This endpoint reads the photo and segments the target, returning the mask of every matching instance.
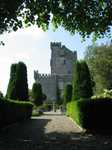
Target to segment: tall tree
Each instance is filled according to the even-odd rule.
[[[42,88],[40,83],[34,83],[32,87],[32,97],[35,104],[35,105],[40,106],[38,105],[42,105],[44,99],[42,98],[44,98],[43,95]]]
[[[107,33],[111,34],[110,27],[112,24],[112,1],[110,0],[81,0],[77,1],[73,0],[25,0],[1,0],[0,3],[0,33],[2,33],[5,31],[10,31],[11,29],[15,31],[19,28],[20,28],[24,26],[28,26],[36,24],[39,26],[37,27],[41,27],[45,30],[48,29],[49,24],[51,19],[52,24],[57,28],[60,24],[62,26],[73,34],[78,31],[83,37],[86,36],[90,35],[92,33],[96,35],[97,36],[103,36]]]
[[[85,59],[87,62],[90,69],[90,70],[95,82],[96,82],[95,91],[97,93],[102,93],[104,89],[112,89],[112,46],[110,43],[109,45],[105,45],[97,46],[99,45],[94,46],[93,44],[93,46],[89,46],[86,51],[85,54]]]
[[[16,91],[15,87],[16,79],[16,74],[17,64],[12,64],[11,66],[10,73],[10,77],[8,85],[6,97],[11,99],[15,99],[16,97]]]
[[[92,96],[93,94],[92,86],[93,86],[90,73],[89,70],[89,69],[85,61],[77,61],[75,64],[74,68],[73,79],[73,100],[77,100],[83,98],[88,98]]]
[[[27,70],[26,65],[22,62],[17,63],[19,64],[12,64],[11,69],[10,78],[8,87],[7,91],[7,95],[6,96],[11,99],[20,100],[28,100],[28,90],[27,75]]]
[[[16,99],[23,100],[28,100],[29,96],[28,95],[28,89],[27,74],[27,69],[26,65],[22,62],[19,62],[17,66],[16,73],[16,85],[15,83],[16,91]]]

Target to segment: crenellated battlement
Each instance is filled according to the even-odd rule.
[[[51,41],[50,46],[53,51],[54,47],[55,47],[60,50],[61,49],[69,51],[71,50],[69,49],[64,45],[61,44],[61,42],[52,42]]]
[[[55,47],[61,48],[61,42],[51,42],[50,44],[51,50],[54,46]]]
[[[50,74],[45,74],[41,73],[43,74],[38,73],[38,71],[34,71],[34,76],[35,80],[46,79],[46,80],[49,79],[53,79],[57,76]]]
[[[68,58],[72,57],[70,58],[75,57],[73,58],[77,59],[77,52],[76,51],[72,51],[66,47],[66,46],[61,44],[61,42],[52,42],[50,43],[50,47],[51,49],[53,54],[55,54],[54,58],[57,54],[57,56],[64,55],[68,57]]]

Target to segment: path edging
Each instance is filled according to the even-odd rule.
[[[80,130],[84,132],[85,132],[85,129],[80,126],[75,122],[77,121],[74,121],[71,117],[67,117],[80,129]]]

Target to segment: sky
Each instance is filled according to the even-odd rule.
[[[92,44],[92,39],[90,38],[85,41],[86,42],[82,42],[81,38],[78,34],[72,35],[61,27],[59,28],[54,32],[51,28],[47,31],[45,32],[41,29],[36,26],[34,26],[24,29],[19,29],[18,31],[0,35],[0,40],[2,40],[5,42],[5,46],[0,46],[0,91],[5,95],[6,93],[9,80],[10,76],[10,68],[11,64],[16,63],[20,61],[24,62],[26,64],[27,68],[28,79],[29,89],[31,89],[34,82],[34,70],[38,70],[40,74],[41,73],[50,73],[50,57],[51,53],[50,46],[50,42],[60,42],[72,51],[77,51],[78,59],[83,59],[84,55],[84,52],[87,46]],[[99,45],[108,41],[109,40],[105,38],[104,39],[96,40]]]

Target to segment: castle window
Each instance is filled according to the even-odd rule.
[[[71,74],[71,71],[69,69],[68,74]]]
[[[64,66],[66,64],[66,60],[64,60]]]

